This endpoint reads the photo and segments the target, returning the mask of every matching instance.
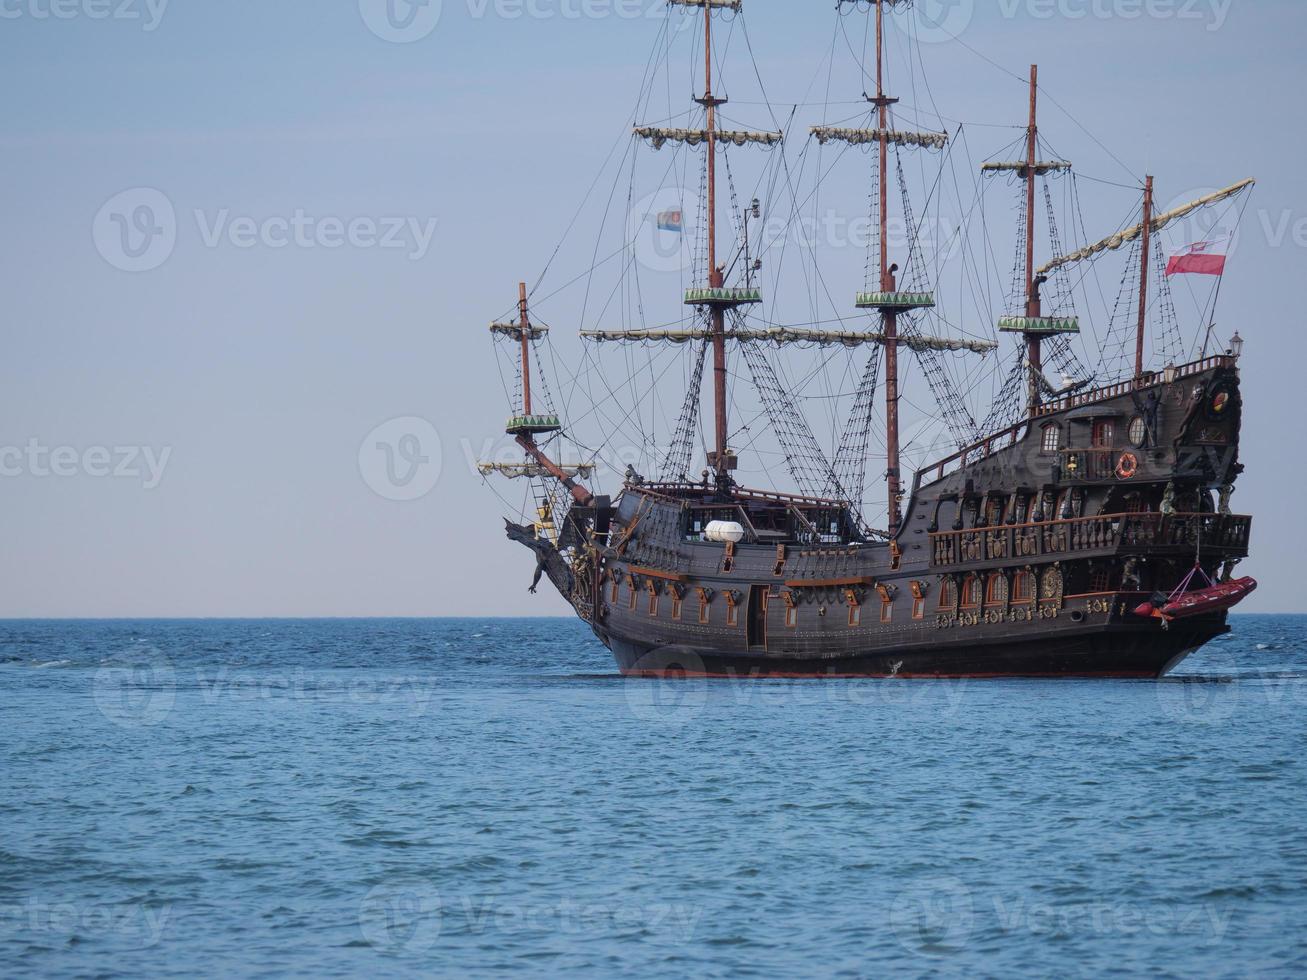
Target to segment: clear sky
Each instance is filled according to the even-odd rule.
[[[557,614],[565,609],[554,595],[527,596],[531,556],[502,537],[502,504],[468,464],[501,437],[506,405],[485,323],[512,307],[517,280],[538,277],[615,142],[623,139],[664,11],[654,0],[374,0],[0,0],[3,329],[0,428],[0,616],[254,616]],[[988,152],[1013,138],[983,125],[1022,122],[1026,66],[1040,62],[1048,140],[1092,174],[1127,183],[1144,171],[1158,175],[1160,202],[1253,175],[1259,180],[1224,287],[1218,332],[1246,337],[1244,463],[1234,509],[1256,515],[1253,558],[1243,567],[1263,583],[1247,610],[1306,611],[1298,565],[1304,553],[1303,333],[1295,301],[1307,264],[1302,44],[1307,35],[1307,5],[1290,0],[921,0],[964,44],[923,44],[932,95],[946,117],[977,122],[971,138]],[[775,103],[813,101],[813,76],[832,50],[833,2],[746,0],[750,42]],[[582,236],[550,268],[555,285],[583,271],[595,238]],[[1124,217],[1122,208],[1086,217],[1109,232]],[[580,345],[555,315],[563,357]]]

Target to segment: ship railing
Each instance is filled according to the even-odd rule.
[[[931,483],[942,479],[949,474],[986,458],[996,452],[1014,445],[1021,441],[1025,436],[1029,426],[1029,420],[1023,420],[1010,427],[995,433],[978,442],[964,448],[944,459],[917,471],[914,478],[913,487],[914,494],[926,480],[927,476],[931,475]]]
[[[1058,450],[1063,460],[1061,467],[1062,473],[1084,482],[1102,482],[1116,479],[1116,467],[1118,460],[1118,451],[1108,448],[1066,449]]]
[[[1234,368],[1238,359],[1228,353],[1208,357],[1182,365],[1169,367],[1160,372],[1146,372],[1141,376],[1087,391],[1074,394],[1045,403],[1037,408],[1036,415],[1041,417],[1120,396],[1135,391],[1140,391],[1219,368]]]
[[[1141,377],[1068,396],[1040,405],[1034,414],[1037,419],[1073,408],[1115,398],[1133,391],[1140,391],[1219,368],[1233,369],[1237,364],[1237,358],[1232,355],[1221,354],[1194,361],[1183,365],[1170,367],[1159,373],[1147,373]],[[912,489],[915,494],[926,482],[936,482],[974,462],[982,460],[997,451],[1016,444],[1027,434],[1031,420],[1025,419],[1008,428],[995,433],[935,463],[929,464],[916,472]]]
[[[974,564],[1015,563],[1040,557],[1092,553],[1189,554],[1200,548],[1207,554],[1241,557],[1247,553],[1251,529],[1251,517],[1245,515],[1125,513],[1054,521],[931,533],[931,564],[936,567],[970,566]]]

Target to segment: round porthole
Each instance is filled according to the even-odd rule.
[[[1128,431],[1129,439],[1137,446],[1143,446],[1147,436],[1147,427],[1143,416],[1135,416],[1129,423]]]

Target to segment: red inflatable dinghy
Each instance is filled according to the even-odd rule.
[[[1245,577],[1220,584],[1209,581],[1209,587],[1190,592],[1183,591],[1192,579],[1193,572],[1176,591],[1159,604],[1156,600],[1143,603],[1135,609],[1135,614],[1142,617],[1157,617],[1166,620],[1178,619],[1227,610],[1236,605],[1257,588],[1258,583],[1252,577]]]

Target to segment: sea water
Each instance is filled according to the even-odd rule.
[[[1235,617],[1233,633],[1211,644],[1164,681],[624,681],[584,624],[566,620],[0,622],[0,974],[81,976],[534,974],[574,976],[1041,975],[1285,976],[1307,970],[1307,617]]]

